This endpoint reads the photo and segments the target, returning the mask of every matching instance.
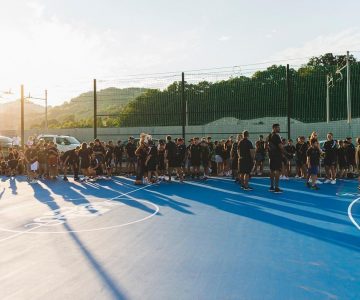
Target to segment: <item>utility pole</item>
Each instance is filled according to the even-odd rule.
[[[48,92],[49,91],[45,90],[45,99],[44,97],[45,101],[45,130],[46,132],[44,133],[47,133],[48,129]]]
[[[94,93],[93,98],[94,96],[94,117],[93,115],[94,121],[93,119],[94,127],[94,139],[98,138],[97,137],[97,86],[96,79],[94,79],[93,82],[93,87]]]
[[[24,85],[21,85],[21,146],[24,151],[25,140],[24,127],[24,104],[25,100],[24,95]]]
[[[351,92],[350,75],[350,66],[349,55],[349,51],[347,51],[346,58],[347,79],[347,123],[350,124],[352,119],[351,112]]]

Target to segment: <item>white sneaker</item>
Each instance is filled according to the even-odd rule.
[[[317,180],[316,183],[318,185],[322,184],[324,183],[319,180]]]
[[[296,175],[295,178],[300,178],[300,176]]]
[[[331,179],[331,184],[336,184],[336,179],[332,180]]]
[[[326,179],[324,183],[326,184],[331,182],[331,180],[330,179]]]
[[[289,177],[285,176],[284,177],[285,180],[289,180]]]

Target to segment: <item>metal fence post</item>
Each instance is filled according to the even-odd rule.
[[[292,138],[291,137],[291,123],[292,105],[292,93],[290,75],[290,71],[289,64],[287,64],[286,69],[286,77],[287,95],[287,123],[288,139]]]
[[[185,140],[186,128],[186,108],[185,91],[185,77],[184,72],[182,72],[182,76],[181,93],[182,111],[182,136]]]
[[[93,84],[94,96],[93,94],[94,100],[94,114],[93,118],[94,134],[94,139],[98,138],[97,137],[97,88],[96,79],[93,80]]]

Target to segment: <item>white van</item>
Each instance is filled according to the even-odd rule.
[[[81,146],[81,143],[76,138],[71,136],[57,135],[53,135],[47,134],[49,135],[41,135],[37,136],[37,140],[41,140],[41,139],[47,142],[53,142],[57,145],[57,149],[61,152],[63,151],[63,152],[74,149],[78,146]]]

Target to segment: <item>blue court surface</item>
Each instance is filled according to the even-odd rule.
[[[0,177],[0,299],[291,299],[360,299],[360,199],[356,181],[340,181],[335,185],[321,185],[321,191],[308,190],[301,180],[282,181],[283,194],[268,193],[269,178],[253,178],[254,192],[244,192],[231,179],[215,178],[204,181],[162,183],[154,185],[134,186],[133,180],[121,177],[89,183],[41,181],[37,184],[29,185],[23,177],[14,179]]]

